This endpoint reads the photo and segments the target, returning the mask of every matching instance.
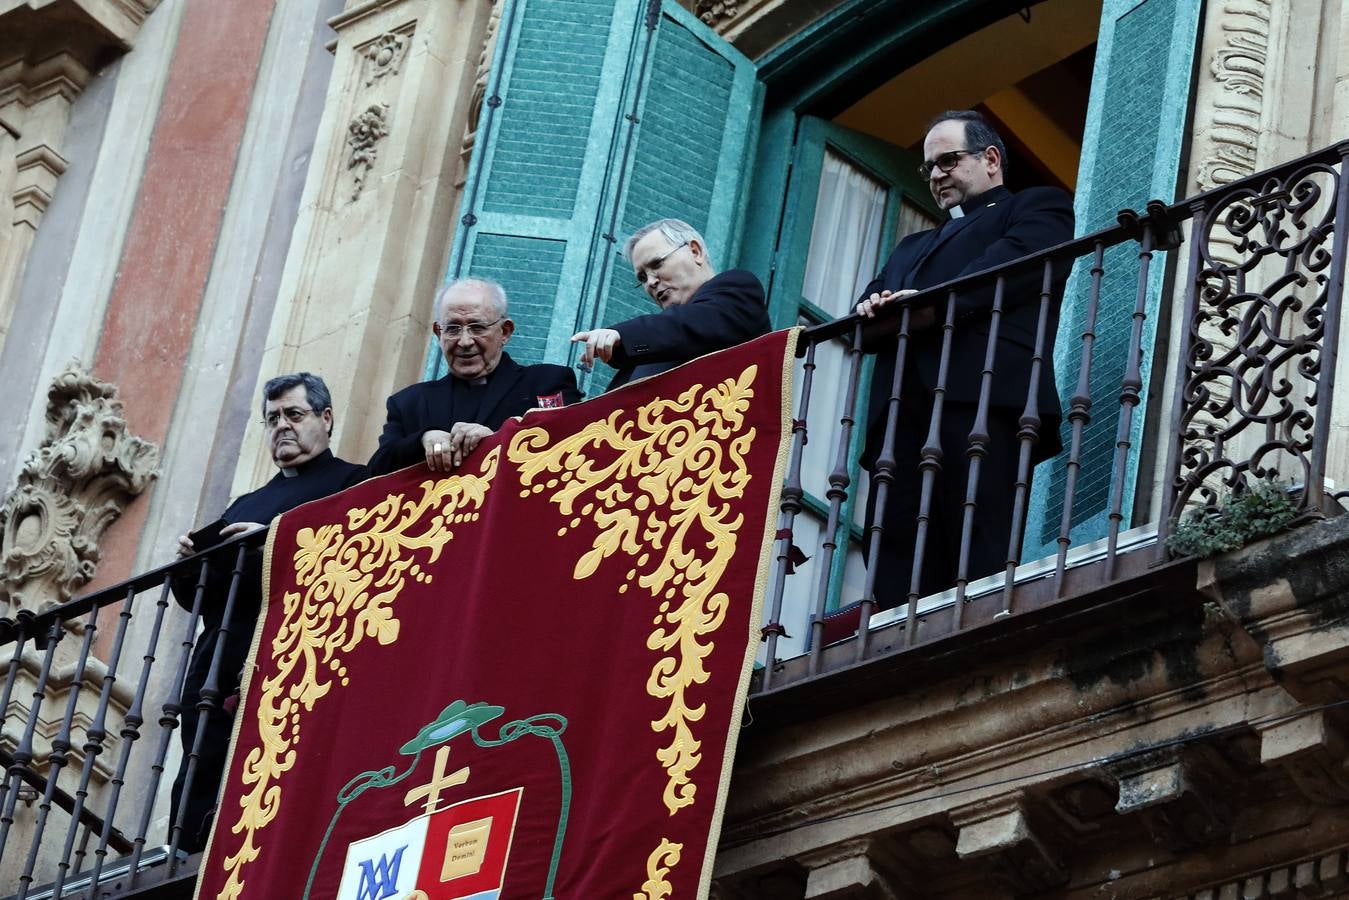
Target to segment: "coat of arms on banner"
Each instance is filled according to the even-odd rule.
[[[501,894],[522,788],[460,802],[428,814],[423,814],[403,825],[349,844],[336,900],[381,900],[413,896],[427,900],[496,900]]]
[[[429,781],[403,791],[403,806],[420,806],[424,813],[403,824],[348,843],[336,900],[496,900],[500,898],[524,788],[520,787],[450,803],[443,802],[446,793],[469,782],[469,766],[450,771],[450,741],[465,735],[479,749],[499,748],[523,737],[535,736],[550,741],[557,759],[561,801],[545,892],[550,898],[564,841],[571,799],[570,765],[562,738],[568,722],[556,714],[536,715],[499,726],[496,738],[480,730],[505,714],[503,707],[455,700],[400,749],[399,753],[412,759],[401,774],[394,765],[358,774],[338,792],[336,807],[327,831],[331,835],[346,809],[369,791],[387,789],[412,780],[427,749],[438,747]],[[308,900],[327,842],[314,861],[303,900]]]

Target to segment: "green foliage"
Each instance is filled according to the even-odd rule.
[[[1221,499],[1217,509],[1208,508],[1190,511],[1174,523],[1166,544],[1174,553],[1201,558],[1236,549],[1264,536],[1275,533],[1287,527],[1298,515],[1297,505],[1290,498],[1288,485],[1272,481],[1263,481],[1243,493],[1227,495]]]

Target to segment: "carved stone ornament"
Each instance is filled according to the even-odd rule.
[[[740,3],[736,0],[697,0],[694,12],[705,24],[715,27],[724,21],[728,21],[738,15]]]
[[[1209,72],[1218,89],[1213,98],[1212,122],[1207,135],[1208,146],[1202,151],[1197,177],[1198,188],[1204,191],[1255,173],[1262,117],[1271,13],[1269,0],[1230,0],[1222,5],[1218,23],[1222,38],[1209,63]]]
[[[476,141],[478,128],[485,99],[491,63],[494,53],[502,14],[501,4],[494,0],[489,0],[492,4],[485,35],[475,72],[474,87],[460,151],[460,164],[456,179],[456,187],[462,188],[466,182],[467,173],[472,151]]]
[[[15,487],[0,512],[4,556],[0,562],[0,603],[6,603],[8,616],[24,608],[37,612],[66,601],[91,579],[100,556],[99,542],[105,530],[157,474],[158,447],[129,433],[115,387],[93,377],[74,361],[53,380],[48,392],[47,429],[44,441],[26,460]]]
[[[347,142],[350,149],[347,168],[354,172],[354,182],[351,198],[355,201],[363,188],[365,180],[376,161],[378,141],[388,134],[388,104],[377,103],[371,105],[349,124]]]
[[[369,45],[364,52],[366,60],[366,75],[364,83],[367,88],[383,77],[397,75],[408,50],[409,40],[407,36],[393,32],[389,32],[382,35]]]

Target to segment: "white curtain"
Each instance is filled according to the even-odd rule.
[[[832,151],[826,150],[822,171],[803,288],[803,296],[836,317],[848,313],[861,291],[876,273],[881,229],[884,215],[887,191],[884,186]]]
[[[823,164],[802,295],[834,317],[846,315],[878,269],[879,246],[888,188],[867,175],[847,159],[827,150]],[[827,479],[834,462],[833,438],[837,434],[846,391],[847,364],[842,341],[818,347],[808,426],[810,439],[804,452],[802,477],[804,487],[822,499],[828,487]]]
[[[877,272],[881,233],[888,190],[844,158],[826,150],[802,289],[803,296],[834,317],[848,314],[861,291]],[[802,460],[802,486],[819,500],[825,501],[846,388],[847,364],[842,343],[834,342],[818,347],[808,424],[809,439]],[[808,620],[819,584],[820,543],[825,522],[808,509],[796,517],[795,542],[810,558],[787,583],[781,620],[793,638],[780,641],[777,652],[784,658],[804,650]],[[860,553],[854,548],[841,548],[848,555],[842,603],[859,598],[865,574]],[[800,360],[797,364],[798,386],[802,372]],[[859,522],[863,514],[860,507],[855,514]],[[856,482],[848,490],[858,491]]]
[[[804,297],[834,317],[845,315],[878,270],[882,252],[890,250],[879,245],[889,189],[840,155],[826,150],[802,291]],[[809,439],[802,457],[802,486],[817,499],[827,504],[828,476],[835,462],[836,443],[846,392],[847,362],[844,343],[837,341],[818,347],[808,424]],[[782,659],[804,651],[810,613],[816,600],[820,577],[820,549],[825,521],[809,508],[796,516],[793,541],[811,558],[787,581],[781,620],[792,637],[780,639],[777,650]],[[847,556],[840,602],[846,604],[860,599],[866,573],[858,547],[839,548]],[[935,224],[930,216],[910,203],[902,203],[896,239]],[[848,489],[859,500],[854,509],[854,522],[862,524],[869,478],[864,471]],[[801,361],[797,362],[797,385],[803,373]],[[866,427],[860,415],[855,428]]]

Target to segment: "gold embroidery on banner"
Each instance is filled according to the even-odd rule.
[[[671,842],[668,838],[662,838],[660,845],[650,854],[647,863],[648,880],[642,884],[642,892],[633,894],[633,900],[662,900],[672,893],[673,888],[668,879],[669,872],[679,862],[683,844]],[[668,865],[662,866],[661,863],[668,861]]]
[[[341,658],[369,636],[385,646],[397,641],[400,627],[391,607],[409,578],[426,583],[432,578],[421,566],[434,562],[455,534],[455,526],[475,521],[496,472],[501,448],[495,448],[484,459],[479,475],[457,475],[421,483],[421,497],[407,500],[404,494],[392,494],[371,508],[347,511],[347,534],[338,523],[299,530],[294,560],[297,584],[305,593],[285,592],[282,605],[283,620],[269,647],[275,673],[263,681],[256,711],[260,745],[247,754],[241,776],[248,791],[239,801],[242,810],[230,831],[245,834],[238,852],[223,861],[229,877],[217,896],[218,900],[237,900],[245,884],[241,871],[261,853],[256,836],[279,814],[282,792],[277,779],[295,765],[302,713],[312,711],[314,703],[330,691],[335,677],[345,686],[348,678]],[[419,551],[430,551],[422,560]]]
[[[519,466],[523,495],[551,491],[550,499],[569,520],[558,536],[590,519],[600,527],[591,547],[576,563],[572,577],[582,581],[593,574],[604,559],[621,550],[636,560],[618,591],[623,594],[634,581],[660,601],[646,645],[661,654],[647,680],[648,695],[670,702],[665,715],[651,724],[655,732],[672,731],[671,742],[656,753],[668,776],[663,799],[671,814],[695,802],[696,787],[688,775],[699,763],[701,742],[694,737],[692,726],[705,715],[706,704],[691,705],[688,689],[710,677],[703,663],[715,646],[706,636],[714,634],[724,621],[730,599],[716,588],[735,552],[743,515],[733,513],[731,501],[742,496],[751,478],[745,458],[757,433],[745,420],[759,366],[755,365],[709,389],[696,384],[675,398],[659,398],[639,408],[633,416],[621,409],[550,446],[550,435],[542,428],[521,429],[512,440],[506,455]]]

